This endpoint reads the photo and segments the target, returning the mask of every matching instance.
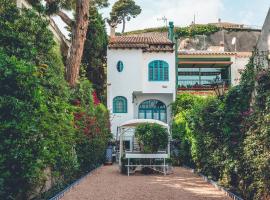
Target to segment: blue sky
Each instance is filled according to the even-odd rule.
[[[196,19],[196,23],[202,23],[217,22],[219,17],[223,21],[239,23],[250,25],[262,26],[263,23],[270,5],[270,0],[135,0],[137,4],[141,6],[143,12],[136,18],[131,20],[127,25],[127,30],[133,30],[145,28],[150,27],[155,27],[164,25],[162,21],[158,21],[157,18],[161,18],[162,16],[166,16],[170,21],[174,21],[176,25],[181,26],[189,25],[193,20],[195,13]],[[108,17],[112,7],[101,10],[104,17]],[[109,0],[111,6],[117,0]],[[119,31],[121,28],[121,24],[118,27]]]
[[[176,26],[188,26],[193,20],[196,15],[196,23],[204,23],[217,22],[220,17],[223,22],[232,22],[261,27],[262,26],[268,11],[270,4],[270,0],[135,0],[136,3],[142,7],[142,13],[136,18],[127,23],[126,31],[136,30],[146,28],[164,26],[163,21],[157,19],[165,16],[170,21],[174,21]],[[59,17],[53,17],[64,34],[68,37],[68,33],[65,29],[65,24],[61,21]],[[104,17],[108,17],[112,6],[116,0],[109,0],[110,4],[110,7],[100,10]],[[122,26],[120,24],[117,31],[121,31]],[[109,30],[108,25],[106,30]]]

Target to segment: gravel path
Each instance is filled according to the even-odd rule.
[[[118,172],[118,165],[106,166],[100,168],[87,178],[65,195],[62,200],[135,200],[229,200],[230,198],[225,196],[222,192],[218,190],[211,185],[205,182],[198,176],[185,169],[178,167],[174,167],[174,173],[168,176],[158,175],[149,176],[141,175],[129,176],[123,175]]]

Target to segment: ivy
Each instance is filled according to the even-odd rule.
[[[174,156],[175,163],[184,164],[194,167],[199,171],[217,181],[222,185],[237,194],[241,195],[245,199],[269,199],[270,193],[270,155],[270,119],[269,115],[270,103],[270,73],[268,69],[262,69],[254,66],[253,56],[242,75],[240,85],[231,88],[222,101],[214,97],[201,98],[193,95],[183,94],[178,95],[176,100],[172,107],[174,116],[172,133],[174,138],[180,141],[176,147],[180,152]]]
[[[6,0],[0,0],[0,123],[0,199],[47,199],[54,193],[103,162],[107,143],[110,138],[109,113],[103,105],[93,101],[93,90],[90,82],[82,79],[76,88],[70,89],[64,78],[64,67],[58,44],[54,42],[52,33],[48,29],[48,21],[31,11],[27,10],[17,10],[16,5]],[[84,121],[77,118],[77,113],[84,113]],[[48,183],[50,183],[50,191],[46,192]],[[80,105],[75,104],[79,101]]]
[[[209,35],[219,31],[221,29],[213,25],[190,25],[192,26],[184,27],[175,27],[175,32],[177,37],[193,37],[196,35]],[[168,28],[164,27],[159,27],[157,28],[151,28],[140,30],[133,31],[125,33],[125,35],[129,35],[146,33],[157,32],[163,33],[168,31]]]

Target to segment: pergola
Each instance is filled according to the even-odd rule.
[[[125,122],[119,126],[119,130],[118,128],[119,134],[120,145],[119,152],[119,167],[121,167],[121,159],[124,154],[126,159],[128,159],[128,165],[126,165],[126,166],[128,170],[128,176],[130,172],[128,168],[137,166],[146,167],[151,167],[149,168],[156,167],[163,167],[163,172],[165,176],[166,172],[166,167],[167,167],[166,163],[166,159],[170,157],[170,140],[171,138],[169,125],[161,121],[152,119],[134,119]],[[147,154],[140,152],[129,152],[124,152],[123,144],[125,133],[128,131],[126,130],[135,129],[139,124],[143,124],[141,123],[153,123],[158,124],[166,128],[167,129],[169,134],[167,151],[163,152],[159,152],[155,153]],[[130,159],[163,159],[163,164],[161,165],[130,165]]]

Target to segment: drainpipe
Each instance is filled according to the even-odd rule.
[[[169,26],[168,37],[174,44],[175,50],[175,97],[173,98],[176,98],[178,87],[178,48],[177,37],[175,36],[174,29],[174,24],[171,20],[171,22],[169,22]]]

